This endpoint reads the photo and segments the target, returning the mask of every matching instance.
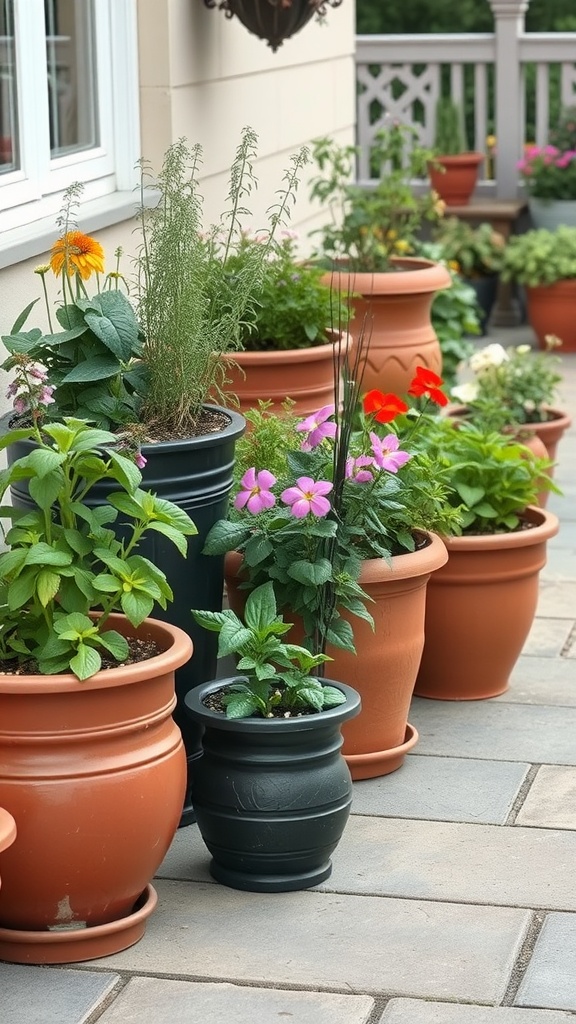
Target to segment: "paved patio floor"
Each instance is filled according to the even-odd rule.
[[[155,882],[161,900],[141,942],[120,954],[69,969],[0,965],[0,1024],[351,1024],[576,1024],[576,431],[574,427],[561,443],[556,476],[565,496],[551,498],[549,506],[561,516],[560,534],[549,544],[549,562],[542,575],[537,617],[507,693],[494,700],[460,703],[414,700],[411,719],[421,733],[418,745],[397,774],[356,784],[351,820],[336,854],[331,879],[312,891],[278,895],[241,893],[212,882],[207,869],[208,857],[195,826],[179,831]],[[576,419],[576,355],[566,355],[562,404]],[[498,332],[503,343],[531,340],[526,328]]]

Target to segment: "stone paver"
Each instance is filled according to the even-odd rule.
[[[140,943],[107,959],[106,967],[165,976],[185,971],[190,978],[292,987],[353,993],[421,996],[427,998],[497,1003],[502,999],[532,916],[520,909],[469,906],[317,892],[274,894],[241,893],[219,885],[159,881],[160,902]]]
[[[333,858],[333,874],[321,885],[322,890],[469,903],[576,911],[576,888],[574,884],[574,865],[576,861],[576,833],[537,829],[507,828],[492,826],[363,817],[357,816],[351,819]]]
[[[207,1024],[272,1024],[285,1022],[295,1024],[366,1024],[375,1002],[368,996],[343,995],[328,993],[302,992],[244,987],[228,984],[204,983],[146,978],[133,978],[113,1004],[99,1019],[99,1024],[189,1024],[196,1022]]]
[[[576,708],[556,707],[502,703],[490,701],[447,702],[414,698],[410,713],[410,720],[419,732],[418,754],[422,754],[555,764],[576,764]]]
[[[82,1024],[100,1007],[119,981],[118,975],[111,973],[90,973],[75,969],[48,970],[38,967],[14,965],[0,962],[0,1021],[4,1024]]]
[[[515,1005],[564,1009],[576,1011],[576,914],[550,914],[545,921],[525,976],[515,999]]]
[[[493,699],[497,702],[539,704],[567,706],[576,706],[576,670],[568,658],[546,658],[521,655],[511,675],[509,688],[505,693]]]
[[[401,770],[384,777],[354,783],[352,814],[369,815],[436,820],[501,824],[505,821],[530,766],[512,762],[495,762],[457,758],[423,757],[413,755],[407,757]]]
[[[516,825],[545,827],[576,830],[576,768],[564,766],[551,766],[543,765],[538,772],[516,819]]]
[[[533,624],[523,650],[524,655],[554,658],[559,657],[570,633],[572,622],[568,619],[536,618]]]
[[[485,1007],[404,999],[391,999],[381,1019],[381,1024],[573,1024],[574,1018],[570,1015],[559,1011],[526,1009],[514,1007]]]
[[[561,580],[553,582],[543,577],[540,581],[537,615],[549,619],[568,619],[574,621],[576,614],[576,581]]]

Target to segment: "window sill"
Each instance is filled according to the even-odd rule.
[[[0,238],[0,269],[8,267],[28,259],[47,253],[56,239],[58,231],[53,215],[3,232]],[[90,233],[133,218],[140,198],[139,192],[125,191],[102,197],[83,203],[80,214],[83,232]],[[154,202],[154,193],[148,193],[145,200],[147,206]]]

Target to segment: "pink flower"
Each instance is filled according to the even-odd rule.
[[[309,451],[318,445],[325,438],[335,438],[337,430],[336,423],[326,421],[335,413],[335,405],[329,405],[322,408],[315,413],[307,417],[296,426],[296,430],[300,432],[305,432],[307,436],[302,443],[302,450]]]
[[[54,399],[52,396],[54,390],[53,386],[45,385],[41,390],[38,399],[39,403],[46,405],[54,403]]]
[[[19,385],[16,381],[12,381],[9,385],[6,394],[6,398],[11,398],[15,396],[18,390]]]
[[[243,490],[239,491],[234,500],[234,508],[239,509],[246,507],[251,514],[257,515],[264,510],[273,507],[276,501],[275,497],[269,489],[277,482],[275,476],[267,470],[256,471],[254,467],[247,470],[241,480]]]
[[[288,488],[282,492],[281,497],[282,501],[291,507],[292,515],[298,518],[304,518],[309,512],[318,517],[326,516],[331,508],[330,503],[324,496],[332,490],[332,484],[327,481],[315,481],[308,477],[301,477],[296,480],[296,486]]]
[[[139,469],[143,469],[147,463],[146,457],[139,451],[135,454],[134,459],[134,463]]]
[[[373,481],[374,477],[373,473],[368,469],[363,467],[374,467],[374,459],[368,456],[360,456],[356,458],[348,458],[346,464],[346,478],[355,483],[368,483]]]
[[[23,397],[16,397],[13,403],[13,407],[18,414],[22,414],[26,412],[28,408],[28,404]]]
[[[30,376],[38,380],[43,382],[47,379],[47,375],[46,371],[41,369],[35,366],[30,369]]]
[[[382,469],[395,474],[411,457],[409,453],[399,450],[399,440],[395,434],[389,434],[384,439],[380,439],[377,434],[370,432],[370,436],[375,463]]]

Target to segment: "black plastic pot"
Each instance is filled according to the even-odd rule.
[[[498,273],[483,277],[471,279],[466,279],[466,283],[474,289],[481,312],[480,319],[481,335],[485,336],[487,332],[488,322],[497,297],[499,277]]]
[[[151,530],[142,539],[138,552],[152,561],[165,573],[174,593],[174,600],[165,611],[155,607],[153,616],[183,628],[193,639],[194,651],[192,659],[176,673],[177,704],[174,717],[182,732],[189,765],[187,793],[181,825],[195,821],[189,793],[192,763],[201,755],[201,731],[184,712],[184,697],[191,688],[215,677],[217,657],[217,636],[198,627],[191,616],[192,607],[219,611],[222,607],[224,557],[202,556],[202,549],[209,530],[216,521],[226,516],[229,494],[233,480],[235,441],[243,434],[246,424],[244,418],[234,411],[211,406],[229,416],[229,425],[220,432],[184,440],[143,445],[142,452],[148,461],[142,472],[142,486],[175,503],[191,517],[199,533],[189,539],[187,559],[182,556],[166,537]],[[104,481],[94,485],[86,503],[93,507],[106,503],[107,495],[118,488],[114,481]],[[15,507],[32,507],[25,480],[10,489]],[[8,464],[32,451],[33,442],[22,441],[7,447]],[[0,430],[8,431],[9,416],[3,419]]]
[[[192,798],[201,835],[212,856],[210,871],[215,879],[235,889],[265,892],[302,890],[318,884],[329,876],[332,868],[330,857],[341,837],[350,811],[352,791],[350,772],[340,751],[342,745],[341,724],[361,711],[359,693],[344,684],[329,680],[325,682],[342,690],[347,698],[344,704],[321,712],[288,719],[253,717],[233,720],[204,706],[203,699],[233,680],[216,680],[191,690],[184,701],[191,717],[204,726],[202,757],[196,762],[192,787]]]

